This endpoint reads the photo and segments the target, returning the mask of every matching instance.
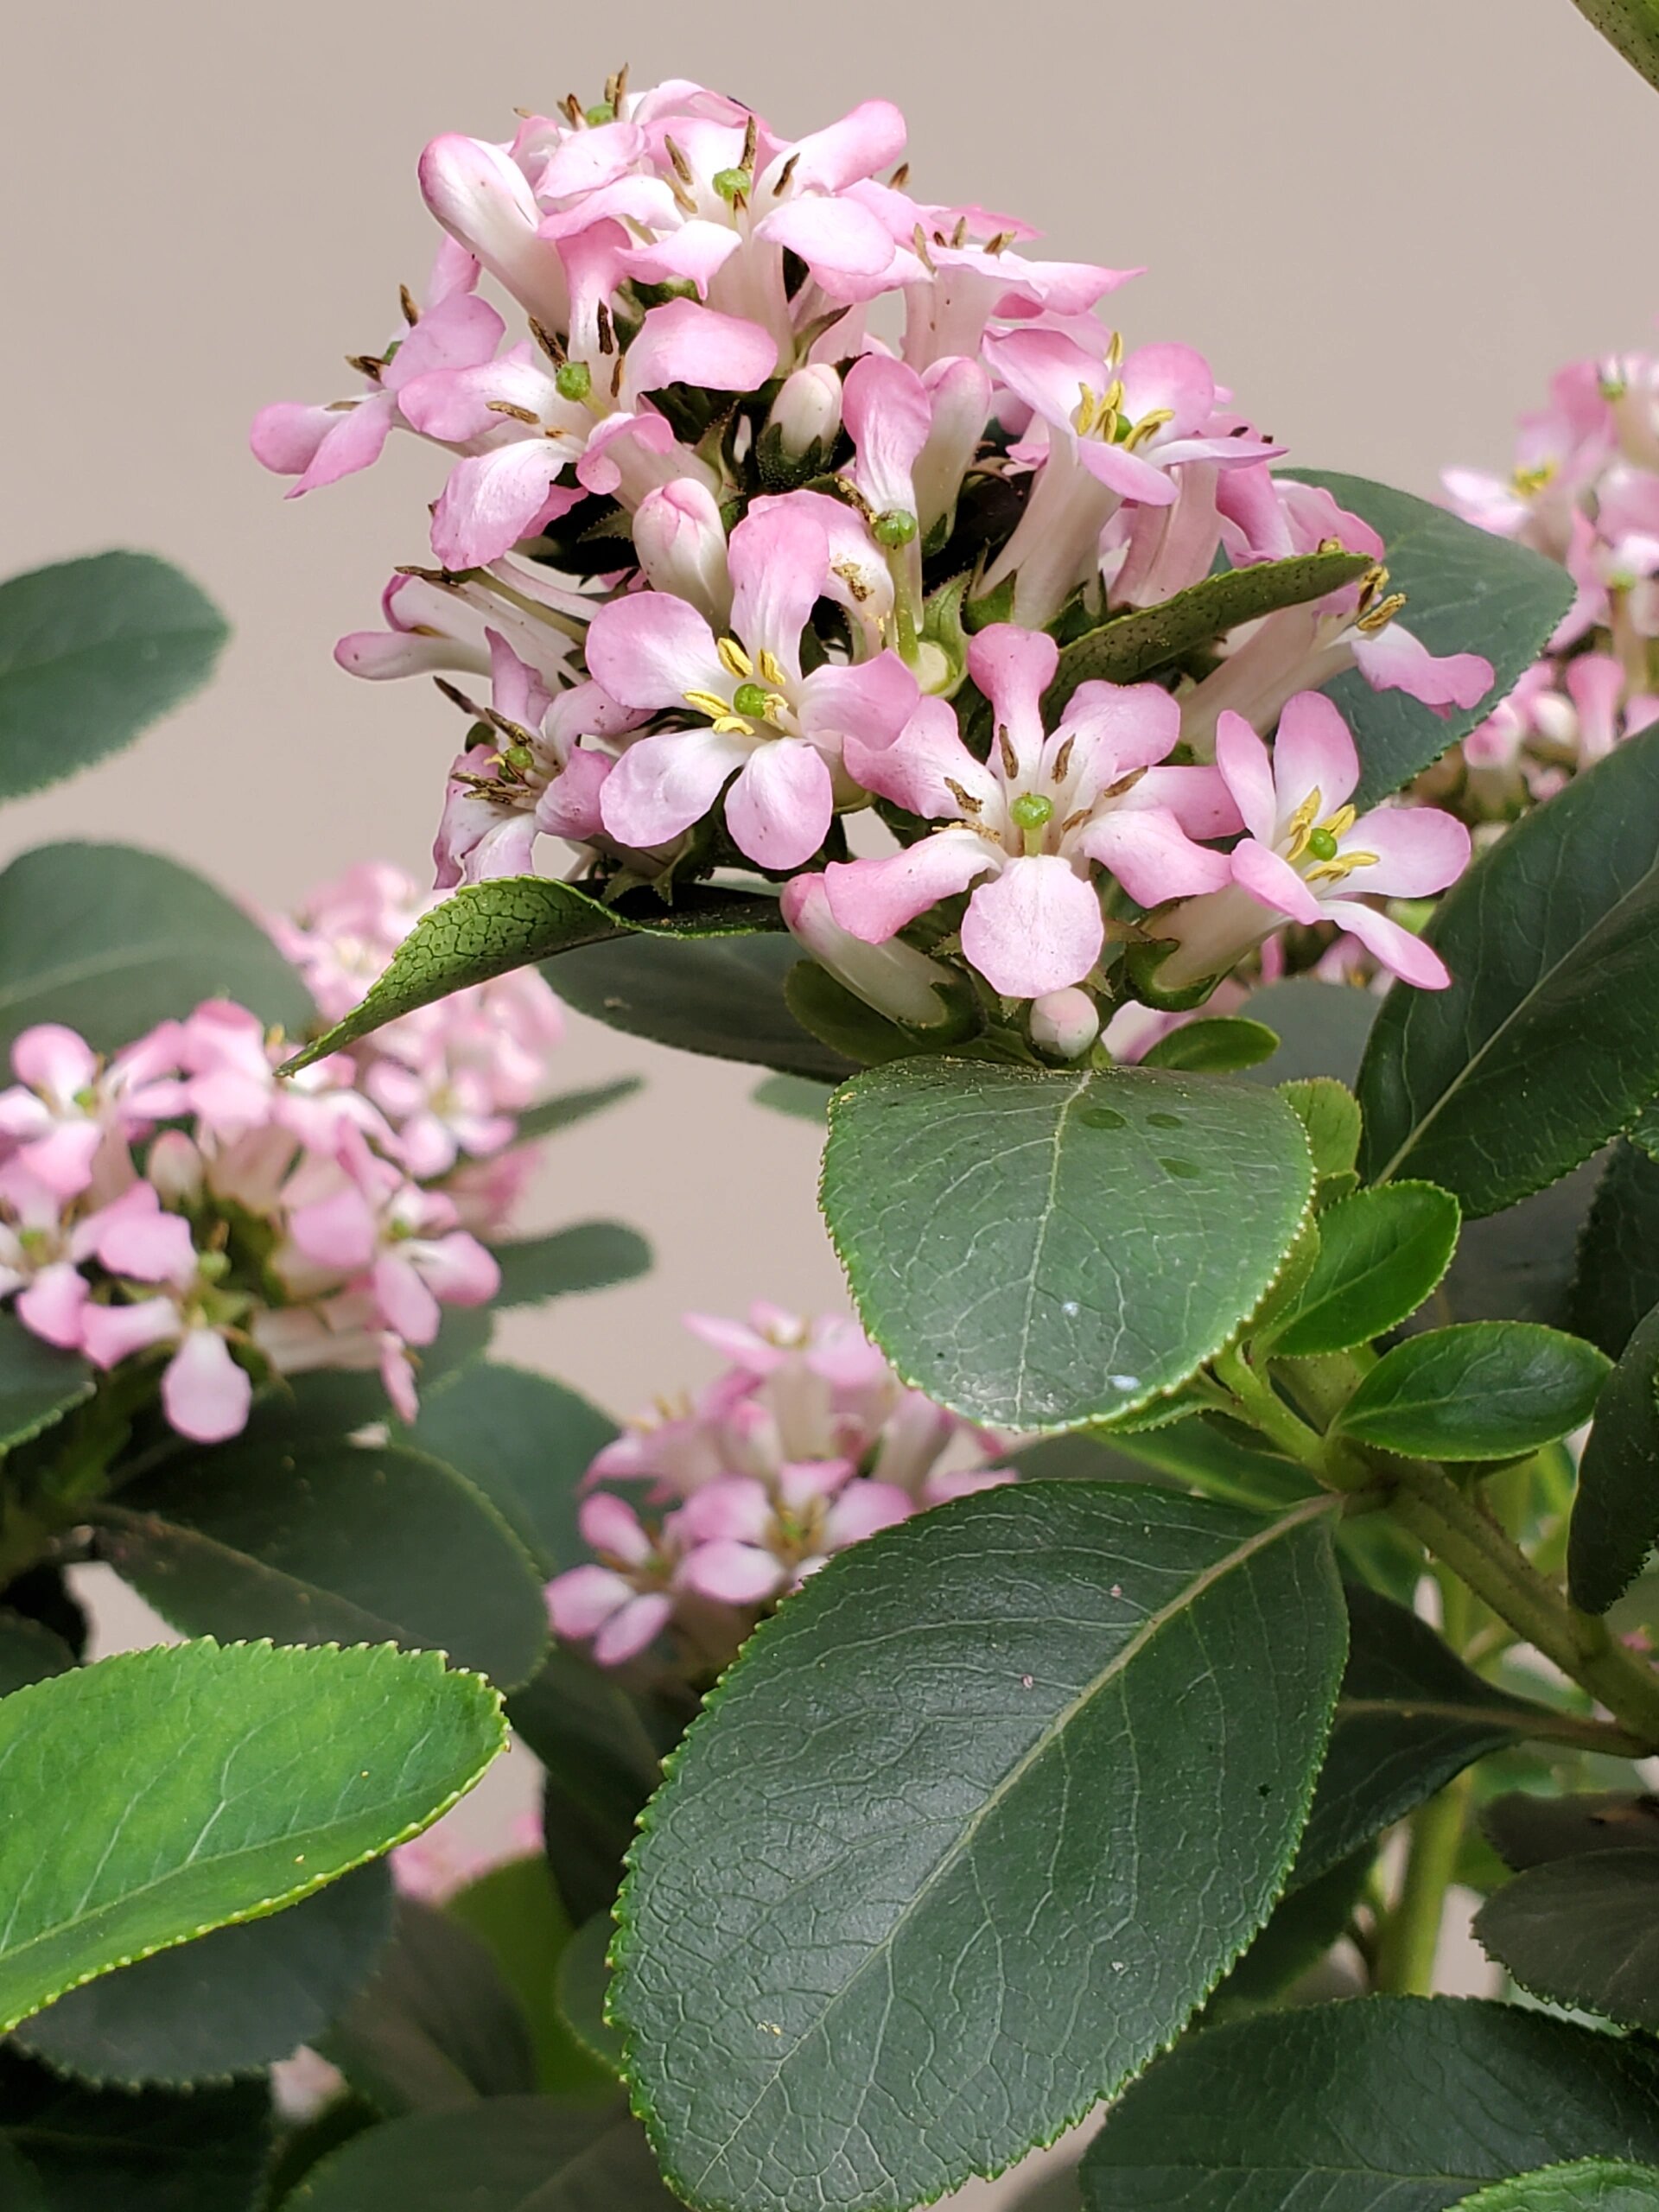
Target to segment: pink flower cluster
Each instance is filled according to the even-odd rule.
[[[0,1092],[0,1289],[29,1332],[104,1370],[147,1373],[163,1353],[159,1401],[171,1427],[198,1442],[223,1441],[246,1424],[256,1378],[321,1367],[379,1370],[395,1410],[413,1419],[416,1361],[437,1334],[444,1306],[487,1303],[499,1283],[496,1262],[474,1230],[493,1233],[525,1170],[511,1150],[518,1116],[540,1091],[546,1052],[559,1033],[559,1008],[540,977],[530,972],[454,997],[284,1083],[274,1072],[289,1047],[245,1007],[217,1001],[160,1027],[106,1062],[72,1030],[50,1023],[26,1030],[12,1046],[13,1086]],[[378,973],[420,911],[410,884],[394,869],[362,868],[315,896],[301,919],[272,925],[330,1018],[346,1009]]]
[[[1542,658],[1461,747],[1467,772],[1467,810],[1476,818],[1501,818],[1560,788],[1570,777],[1659,718],[1659,357],[1640,353],[1571,364],[1553,379],[1548,407],[1522,418],[1514,467],[1506,479],[1459,467],[1445,471],[1443,480],[1453,507],[1468,521],[1531,547],[1567,568],[1575,587],[1575,600]]]
[[[421,158],[421,190],[445,235],[423,308],[405,290],[400,336],[359,361],[362,392],[327,405],[269,407],[254,425],[255,454],[305,492],[364,467],[398,429],[444,449],[448,474],[431,513],[432,566],[400,571],[385,589],[385,628],[342,639],[336,657],[361,677],[435,673],[473,724],[452,772],[435,854],[441,887],[531,870],[544,835],[575,847],[575,868],[608,889],[744,867],[791,882],[785,910],[808,948],[884,1011],[933,1022],[952,975],[897,937],[927,914],[955,956],[1004,1002],[1117,986],[1099,966],[1131,921],[1147,941],[1173,934],[1181,968],[1311,914],[1358,930],[1414,980],[1445,981],[1372,905],[1456,863],[1446,832],[1399,823],[1356,841],[1328,759],[1322,783],[1266,798],[1234,728],[1267,740],[1288,704],[1351,667],[1443,713],[1479,702],[1492,674],[1478,655],[1436,658],[1401,625],[1375,533],[1324,491],[1271,473],[1283,449],[1258,430],[1190,346],[1125,345],[1096,312],[1127,272],[1041,257],[1018,218],[919,199],[908,189],[903,117],[880,99],[797,140],[723,95],[678,80],[637,93],[615,79],[600,105],[527,118],[508,143],[442,137]],[[1372,562],[1359,582],[1236,631],[1179,689],[1087,683],[1050,731],[1037,708],[1064,629],[1165,600],[1211,573],[1338,547]],[[916,832],[892,858],[848,862],[843,818],[876,806]],[[996,718],[989,760],[960,741],[976,689]],[[517,312],[521,338],[475,289],[487,275]],[[1192,899],[1226,899],[1229,929],[1185,913]],[[1077,1022],[1038,1011],[1031,1035],[1074,1037]]]
[[[1014,1478],[991,1461],[992,1440],[917,1392],[904,1389],[879,1351],[849,1319],[828,1316],[807,1321],[761,1301],[743,1323],[689,1315],[686,1325],[731,1363],[696,1401],[642,1419],[599,1453],[587,1474],[579,1527],[598,1560],[569,1569],[548,1586],[550,1616],[559,1636],[590,1644],[601,1665],[621,1665],[670,1630],[694,1670],[722,1665],[760,1613],[845,1547],[939,1503]],[[646,1484],[643,1512],[602,1484],[619,1482]]]

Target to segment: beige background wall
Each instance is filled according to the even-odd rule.
[[[440,129],[507,137],[515,105],[545,107],[572,86],[593,99],[608,68],[706,76],[800,130],[883,91],[909,111],[916,181],[928,194],[1015,209],[1048,231],[1056,252],[1151,269],[1118,298],[1129,339],[1179,336],[1204,346],[1254,413],[1302,458],[1430,488],[1443,460],[1500,460],[1510,420],[1564,355],[1643,342],[1659,301],[1659,275],[1643,245],[1659,197],[1659,106],[1563,0],[1045,0],[923,9],[895,0],[778,6],[650,0],[595,7],[445,0],[60,0],[10,16],[0,97],[8,340],[0,356],[7,454],[0,560],[9,569],[115,543],[153,546],[189,567],[231,611],[237,633],[217,687],[121,761],[0,818],[0,855],[53,836],[118,836],[165,847],[253,899],[279,902],[359,855],[423,867],[455,718],[427,689],[354,683],[329,658],[336,633],[370,624],[390,566],[425,554],[423,505],[440,484],[439,457],[403,439],[372,474],[292,505],[245,454],[245,423],[260,403],[354,389],[340,359],[388,335],[400,278],[420,283],[435,237],[414,188],[416,156]],[[649,1076],[646,1096],[557,1148],[537,1197],[542,1220],[612,1210],[648,1227],[661,1258],[651,1281],[512,1325],[510,1347],[623,1408],[702,1369],[674,1318],[688,1304],[733,1308],[757,1292],[815,1305],[839,1289],[813,1211],[814,1133],[748,1107],[749,1073],[667,1055],[574,1021],[562,1073],[573,1084],[630,1068]]]

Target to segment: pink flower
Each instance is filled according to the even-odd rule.
[[[1456,818],[1431,808],[1379,807],[1359,817],[1347,802],[1359,779],[1354,741],[1335,706],[1320,694],[1306,692],[1287,705],[1272,755],[1241,715],[1223,714],[1217,732],[1217,764],[1248,831],[1230,855],[1231,885],[1222,892],[1189,902],[1152,925],[1154,934],[1176,944],[1156,972],[1159,987],[1172,993],[1226,969],[1288,919],[1306,925],[1333,920],[1394,973],[1421,988],[1443,988],[1451,979],[1440,957],[1412,933],[1363,901],[1367,895],[1419,899],[1443,890],[1467,866],[1470,834]]]
[[[548,1613],[556,1633],[569,1641],[593,1641],[594,1659],[601,1665],[619,1665],[639,1655],[664,1629],[675,1607],[671,1586],[679,1562],[672,1534],[652,1538],[632,1508],[613,1496],[597,1492],[582,1502],[577,1521],[585,1541],[601,1555],[598,1563],[578,1566],[553,1579],[547,1588]]]
[[[998,731],[988,763],[980,764],[960,741],[953,713],[942,701],[925,700],[891,747],[849,746],[848,764],[866,786],[927,819],[952,824],[891,857],[830,865],[824,873],[831,912],[841,926],[873,944],[885,942],[943,899],[973,888],[961,933],[963,954],[998,992],[1032,999],[1082,982],[1099,958],[1104,930],[1094,871],[1107,868],[1141,906],[1217,887],[1229,879],[1227,858],[1193,842],[1234,828],[1238,819],[1219,777],[1200,767],[1159,768],[1178,740],[1180,710],[1160,688],[1087,683],[1077,690],[1058,728],[1045,736],[1039,702],[1058,662],[1053,639],[1008,626],[991,626],[969,645],[969,671],[993,702]]]
[[[773,1488],[745,1476],[728,1478],[700,1489],[675,1517],[687,1549],[679,1573],[685,1586],[717,1601],[745,1608],[764,1604],[805,1580],[838,1550],[909,1517],[915,1509],[910,1496],[893,1484],[868,1478],[853,1480],[851,1468],[843,1461],[791,1464],[780,1470]]]
[[[91,1289],[78,1264],[91,1250],[88,1225],[67,1220],[69,1204],[34,1174],[17,1159],[0,1167],[0,1298],[16,1295],[15,1315],[33,1334],[64,1350],[80,1347],[83,1314]]]
[[[0,1093],[0,1136],[12,1141],[16,1157],[31,1176],[66,1201],[87,1190],[94,1179],[94,1163],[107,1140],[121,1144],[181,1110],[182,1097],[176,1077],[181,1031],[168,1022],[117,1057],[108,1068],[76,1033],[57,1024],[40,1024],[20,1033],[10,1057],[20,1084]]]
[[[732,632],[720,639],[693,606],[652,591],[607,603],[594,615],[587,645],[590,671],[607,692],[632,708],[696,713],[702,723],[645,737],[630,747],[606,782],[599,804],[606,830],[626,846],[652,847],[680,835],[713,810],[725,786],[725,820],[738,849],[766,868],[798,868],[822,845],[837,802],[855,795],[840,768],[844,742],[853,734],[882,744],[901,728],[917,697],[916,680],[892,652],[855,667],[827,663],[803,676],[800,638],[830,575],[829,542],[817,518],[783,499],[746,518],[733,533],[728,554],[734,589]]]

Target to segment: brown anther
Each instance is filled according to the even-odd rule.
[[[419,321],[419,308],[410,289],[405,283],[399,286],[399,298],[400,308],[407,325],[412,327]]]
[[[607,79],[605,86],[605,100],[619,116],[622,101],[626,91],[630,65],[626,62],[618,70]]]
[[[977,817],[982,810],[982,800],[969,792],[956,780],[947,776],[944,779],[946,786],[965,814]]]
[[[620,397],[623,382],[626,365],[624,357],[619,353],[616,358],[611,380],[611,395],[613,400]]]
[[[498,413],[531,426],[540,427],[540,418],[531,410],[516,404],[499,399],[486,402],[486,410]]]
[[[1110,798],[1120,798],[1134,788],[1146,772],[1145,768],[1138,768],[1131,771],[1109,787],[1102,796]]]
[[[603,355],[609,356],[616,351],[616,346],[613,325],[608,307],[601,301],[596,308],[600,351]]]
[[[871,588],[855,563],[836,562],[831,564],[832,570],[846,585],[852,597],[861,604],[871,596]]]
[[[459,687],[442,677],[434,677],[435,684],[440,692],[450,703],[478,721],[486,719],[484,711]]]
[[[737,166],[746,172],[753,173],[758,141],[758,118],[750,111],[746,130],[741,155]]]
[[[537,346],[556,365],[563,365],[566,359],[565,348],[556,334],[532,316],[528,318],[530,330]]]
[[[965,245],[968,233],[967,219],[965,215],[959,218],[950,240],[953,248],[959,249]]]
[[[352,354],[346,357],[347,365],[372,381],[378,382],[387,364],[384,358],[367,354]]]
[[[798,149],[791,154],[780,172],[774,190],[774,196],[780,197],[785,193],[792,178],[800,157]]]
[[[995,735],[999,752],[1005,775],[1011,779],[1018,775],[1019,766],[1018,757],[1014,748],[1006,726],[999,726]]]
[[[1081,825],[1090,818],[1091,809],[1086,807],[1077,809],[1064,819],[1060,825],[1059,835],[1062,838]]]
[[[937,269],[931,257],[925,232],[919,221],[913,226],[912,243],[918,257],[931,274],[937,274]]]
[[[665,135],[664,142],[665,150],[677,176],[682,183],[690,186],[693,181],[693,174],[684,154],[672,137]]]
[[[1396,592],[1376,601],[1357,617],[1355,626],[1366,635],[1374,635],[1384,628],[1407,605],[1407,594]]]
[[[1013,241],[1014,234],[1010,231],[1000,231],[987,242],[984,251],[992,257],[999,257]]]
[[[1076,741],[1076,734],[1072,733],[1064,742],[1054,761],[1051,779],[1057,784],[1064,781],[1067,774]]]
[[[910,171],[910,164],[906,162],[899,165],[892,174],[889,180],[889,188],[894,190],[901,190],[907,181]]]
[[[584,111],[578,95],[574,92],[569,92],[560,105],[562,111],[573,126],[581,128],[584,121]]]

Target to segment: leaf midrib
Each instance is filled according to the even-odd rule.
[[[830,2017],[874,1962],[888,1957],[901,1931],[969,1849],[986,1821],[1099,1694],[1116,1681],[1171,1622],[1179,1618],[1231,1573],[1272,1544],[1312,1522],[1340,1511],[1341,1500],[1321,1493],[1243,1540],[1203,1570],[1145,1620],[1135,1632],[1051,1719],[970,1815],[952,1842],[929,1870],[878,1942],[872,1945],[779,2061],[751,2101],[688,2186],[697,2190],[727,2154],[804,2044],[823,2031]],[[626,2037],[625,2050],[632,2058],[632,2037]]]

